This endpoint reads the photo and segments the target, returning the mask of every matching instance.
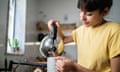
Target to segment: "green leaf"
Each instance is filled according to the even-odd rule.
[[[17,39],[14,39],[13,41],[13,45],[16,49],[17,48],[19,47],[19,43]]]

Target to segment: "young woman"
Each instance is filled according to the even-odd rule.
[[[119,24],[115,22],[105,20],[104,18],[108,13],[109,12],[112,5],[112,0],[78,0],[78,7],[80,10],[80,20],[81,20],[83,25],[79,27],[75,30],[73,31],[71,35],[65,37],[61,30],[60,23],[58,20],[51,20],[48,22],[48,26],[50,30],[52,29],[51,26],[55,22],[58,28],[58,34],[64,42],[65,43],[72,42],[73,40],[76,44],[78,49],[78,62],[76,63],[69,59],[64,57],[55,57],[56,61],[56,66],[57,72],[120,72],[120,35],[120,24]]]

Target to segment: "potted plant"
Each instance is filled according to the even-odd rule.
[[[19,51],[19,41],[17,39],[13,39],[13,40],[12,44],[9,38],[8,41],[9,45],[12,49],[13,47],[13,50],[14,52]]]
[[[13,48],[16,50],[14,51],[19,51],[19,43],[17,39],[14,39],[13,42]]]

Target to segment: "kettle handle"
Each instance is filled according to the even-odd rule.
[[[52,35],[53,40],[55,40],[57,36],[57,28],[56,24],[52,24],[53,28]]]

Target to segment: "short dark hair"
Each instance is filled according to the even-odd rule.
[[[113,1],[111,0],[78,0],[78,3],[77,8],[82,9],[80,10],[93,11],[98,9],[100,12],[103,12],[106,7],[108,7],[110,9],[112,5]]]

